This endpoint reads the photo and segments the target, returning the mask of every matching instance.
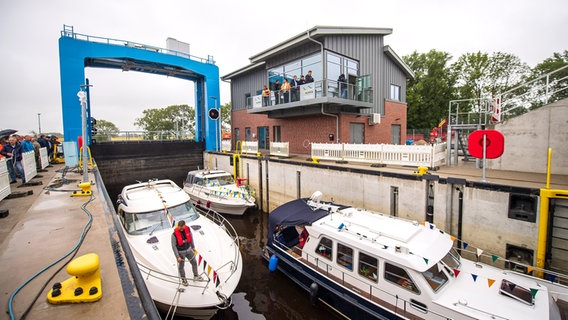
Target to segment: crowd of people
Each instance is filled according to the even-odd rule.
[[[268,86],[264,85],[262,92],[262,106],[270,106],[271,104],[270,98],[271,94],[271,89],[274,94],[275,100],[275,104],[277,105],[281,103],[295,102],[300,100],[300,86],[304,84],[314,82],[311,69],[309,70],[306,76],[301,75],[299,80],[297,79],[297,75],[294,75],[292,80],[289,82],[285,77],[282,84],[277,80],[272,84],[272,88],[268,88]]]
[[[6,158],[6,163],[11,184],[17,183],[17,178],[21,179],[24,184],[26,181],[25,175],[22,162],[23,158],[23,154],[30,151],[34,151],[37,169],[41,169],[40,154],[40,148],[45,147],[48,153],[49,160],[52,158],[54,150],[54,145],[59,144],[58,137],[54,135],[48,136],[41,134],[37,138],[33,135],[30,134],[24,135],[11,134],[11,135],[0,137],[0,158]]]

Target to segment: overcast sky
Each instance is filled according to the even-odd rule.
[[[42,132],[62,132],[62,118],[59,69],[58,40],[64,24],[73,26],[76,33],[126,40],[165,48],[168,36],[191,44],[191,55],[202,57],[213,56],[223,76],[248,64],[250,56],[317,25],[393,28],[393,33],[384,39],[401,57],[415,51],[426,52],[432,49],[449,52],[455,58],[465,53],[478,51],[490,53],[499,51],[514,54],[532,67],[554,53],[568,50],[568,0],[529,0],[507,1],[485,0],[468,1],[452,0],[411,0],[407,1],[359,0],[292,1],[220,0],[195,1],[185,0],[128,0],[114,1],[26,0],[18,1],[0,0],[1,77],[0,82],[0,129],[12,128],[24,133],[39,130],[38,113],[40,114]],[[144,109],[179,104],[194,105],[192,82],[140,73],[88,68],[86,74],[93,86],[91,93],[92,116],[113,122],[122,130],[135,130],[134,121],[141,116]],[[229,84],[221,82],[221,104],[230,102]]]

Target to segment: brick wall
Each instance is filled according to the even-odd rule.
[[[245,128],[250,127],[252,133],[257,133],[257,127],[269,126],[270,141],[274,141],[273,136],[273,126],[279,125],[281,129],[281,142],[289,142],[291,154],[310,154],[311,150],[309,146],[310,142],[323,143],[337,143],[336,118],[331,116],[317,115],[280,119],[269,119],[266,115],[248,114],[246,110],[232,111],[233,149],[235,140],[245,141]],[[401,145],[406,141],[406,104],[387,100],[385,104],[385,116],[381,118],[381,123],[376,125],[369,125],[369,117],[365,115],[360,116],[349,114],[340,114],[339,119],[339,143],[350,143],[350,123],[365,123],[365,143],[373,144],[384,143],[391,143],[391,124],[401,124]],[[240,137],[234,136],[235,128],[240,128]],[[331,133],[334,137],[333,142],[328,138]],[[251,140],[257,140],[258,136]]]

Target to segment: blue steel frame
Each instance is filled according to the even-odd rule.
[[[205,150],[216,150],[216,131],[218,127],[217,120],[210,119],[207,115],[210,109],[215,108],[220,95],[219,82],[219,70],[210,55],[207,59],[197,58],[188,54],[126,41],[107,38],[103,38],[79,34],[74,32],[72,27],[64,26],[59,42],[59,51],[64,141],[78,141],[78,137],[82,135],[82,124],[81,105],[77,96],[78,91],[86,84],[84,67],[116,68],[125,71],[135,71],[175,77],[195,82],[196,124],[196,141],[205,141]],[[87,145],[91,145],[91,124],[90,120],[91,108],[89,101],[87,113]]]

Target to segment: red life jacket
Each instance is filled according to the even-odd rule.
[[[174,235],[176,236],[178,249],[180,249],[184,250],[188,248],[189,248],[189,243],[193,242],[192,241],[190,231],[187,225],[182,229],[184,230],[185,238],[187,241],[185,244],[183,241],[182,235],[180,231],[177,227],[174,229]]]

